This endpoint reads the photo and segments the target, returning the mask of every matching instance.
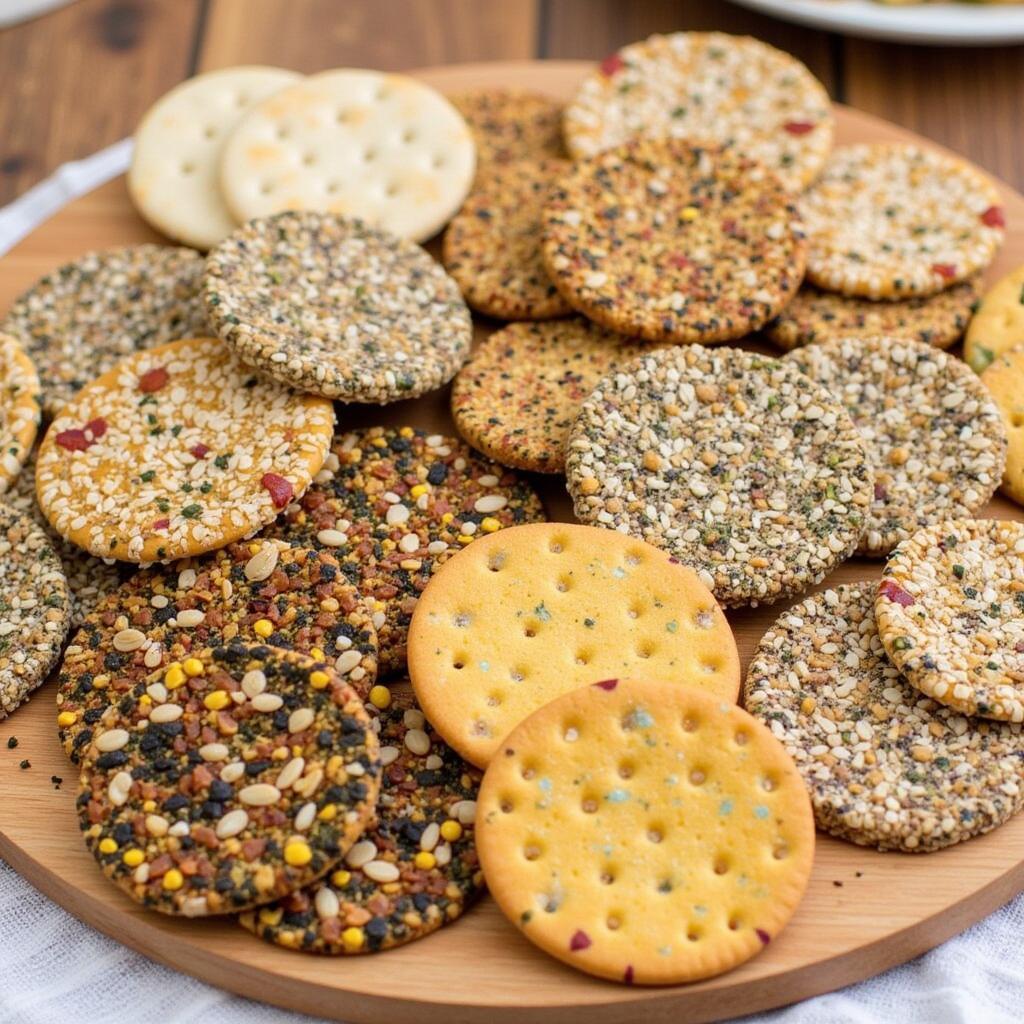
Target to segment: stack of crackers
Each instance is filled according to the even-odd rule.
[[[993,829],[1021,808],[1024,703],[1024,527],[977,518],[999,485],[1019,502],[1024,494],[1020,270],[975,304],[1006,225],[996,189],[978,170],[952,157],[906,144],[835,148],[827,93],[799,61],[754,39],[683,32],[626,46],[588,74],[568,107],[529,90],[486,89],[447,98],[406,77],[343,69],[306,77],[276,68],[234,68],[191,79],[159,101],[140,125],[129,183],[139,213],[176,242],[91,253],[49,274],[19,298],[0,327],[4,366],[0,709],[7,715],[53,672],[60,743],[81,774],[76,805],[84,839],[105,874],[141,905],[176,916],[232,914],[263,939],[307,953],[356,954],[399,946],[457,919],[486,883],[510,921],[542,949],[581,970],[625,983],[683,983],[730,969],[768,946],[796,910],[812,869],[815,828],[876,849],[929,852]],[[456,437],[411,426],[352,427],[353,406],[419,398],[449,385]],[[797,601],[763,638],[745,679],[725,608]],[[578,524],[550,523],[528,473],[564,475]],[[810,591],[854,555],[886,559],[883,579]],[[444,229],[439,261],[419,245]],[[948,351],[966,331],[965,363]]]

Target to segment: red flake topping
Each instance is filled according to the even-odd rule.
[[[618,686],[618,679],[608,679],[610,680],[605,680],[594,683],[593,685],[607,691],[612,691]]]
[[[816,126],[813,122],[799,121],[791,121],[784,124],[785,131],[793,135],[798,136],[806,134],[812,131]]]
[[[138,384],[139,390],[145,393],[152,393],[157,391],[166,385],[169,379],[169,375],[165,367],[158,367],[148,371],[141,376]]]
[[[668,262],[671,267],[678,269],[684,269],[693,265],[691,260],[684,255],[679,253],[674,253],[668,256]]]
[[[574,952],[584,950],[588,948],[592,945],[592,940],[583,930],[577,929],[571,938],[569,946],[570,950]]]
[[[619,53],[616,52],[606,57],[600,64],[600,70],[606,77],[611,77],[624,67],[624,62]]]
[[[956,266],[952,264],[945,264],[935,263],[931,268],[934,273],[948,280],[956,277]]]
[[[58,433],[55,438],[56,443],[63,448],[70,451],[84,451],[93,443],[87,438],[84,430],[80,429],[70,429]]]
[[[764,945],[768,945],[771,940],[770,936],[767,932],[759,928],[755,930],[757,935],[760,940]]]
[[[103,436],[107,432],[108,424],[104,418],[98,417],[88,422],[85,427],[85,430],[91,433],[94,439],[97,440]]]
[[[632,984],[634,980],[634,969],[632,965],[627,965],[623,977],[624,984]]]
[[[912,595],[896,583],[889,579],[884,579],[879,587],[879,594],[904,607],[909,607],[916,603]]]
[[[261,477],[261,484],[270,494],[275,508],[283,508],[289,504],[292,499],[294,492],[291,483],[283,477],[277,474],[268,472]]]
[[[209,453],[210,448],[204,444],[198,443],[190,449],[190,453],[197,459],[202,459]]]
[[[170,522],[169,518],[162,518],[154,521],[152,525],[152,530],[164,530],[169,528]]]
[[[981,215],[980,219],[986,226],[1002,228],[1006,226],[1005,214],[1001,206],[990,206]]]
[[[875,500],[884,500],[887,496],[887,490],[886,486],[880,483],[875,483],[874,488],[874,496]]]

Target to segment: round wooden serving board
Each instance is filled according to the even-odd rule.
[[[57,745],[52,682],[0,727],[0,855],[40,889],[84,921],[153,958],[220,987],[295,1010],[351,1022],[487,1022],[529,1020],[597,1024],[637,1020],[704,1022],[782,1005],[846,985],[904,961],[951,937],[1024,889],[1024,814],[985,837],[930,855],[881,854],[819,836],[815,868],[805,899],[786,931],[760,955],[734,971],[702,983],[670,988],[635,988],[604,982],[574,971],[539,952],[484,898],[459,922],[426,939],[384,954],[332,959],[307,956],[267,945],[229,920],[183,921],[143,911],[103,877],[81,841],[74,811],[75,773]],[[117,180],[70,205],[17,247],[0,263],[0,311],[38,276],[91,248],[157,239],[130,207],[123,180]],[[523,62],[430,69],[417,75],[445,92],[478,86],[522,85],[568,99],[589,64]],[[340,408],[339,426],[403,422],[452,432],[444,394],[384,408]],[[853,110],[837,108],[838,142],[914,139],[910,133]],[[990,280],[1024,261],[1024,197],[1002,188],[1010,230]],[[731,613],[744,662],[782,606]],[[561,478],[538,481],[552,518],[572,519]],[[878,575],[878,563],[854,560],[833,574],[832,583]],[[990,516],[1023,518],[1018,510],[1000,497],[987,509]],[[16,749],[6,748],[12,734],[20,741]],[[64,777],[57,789],[50,776]]]

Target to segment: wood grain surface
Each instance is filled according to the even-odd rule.
[[[168,88],[192,73],[242,62],[267,62],[309,71],[342,65],[403,69],[431,64],[535,57],[598,59],[619,46],[658,30],[711,29],[752,34],[797,54],[824,81],[833,97],[911,128],[963,153],[1017,188],[1024,188],[1024,134],[1019,131],[1019,112],[1024,91],[1024,50],[1021,46],[958,50],[856,40],[791,25],[737,7],[725,0],[77,0],[71,7],[0,32],[0,122],[5,130],[0,149],[0,204],[4,204],[65,161],[84,155],[132,132],[143,110]]]
[[[1014,896],[1024,887],[1024,814],[988,835],[931,855],[881,854],[819,836],[814,870],[806,896],[789,926],[762,954],[728,974],[689,986],[647,989],[616,985],[579,973],[539,952],[484,898],[464,919],[428,938],[381,955],[335,959],[306,956],[265,944],[227,920],[185,921],[142,910],[102,876],[80,839],[74,809],[75,775],[56,742],[52,682],[0,726],[0,855],[34,884],[81,919],[151,957],[224,988],[296,1010],[351,1022],[457,1024],[509,1024],[527,1019],[548,1024],[621,1024],[716,1020],[785,1004],[848,984],[906,960],[952,936]],[[132,210],[120,179],[76,202],[40,228],[0,262],[0,314],[19,291],[44,270],[91,247],[145,240],[153,236]],[[586,64],[522,62],[421,72],[425,80],[448,92],[477,84],[532,85],[557,96],[570,96]],[[428,398],[381,408],[349,407],[342,413],[341,426],[405,423],[452,432],[445,391]],[[906,132],[854,110],[837,110],[839,143],[907,138]],[[1011,230],[990,279],[1024,260],[1024,198],[1007,187],[1003,195]],[[745,665],[764,631],[784,609],[778,606],[729,613]],[[571,518],[563,482],[551,477],[540,485],[553,518]],[[877,577],[880,563],[854,559],[837,569],[829,583]],[[998,497],[985,514],[1022,519],[1019,509]],[[6,746],[12,734],[20,740],[16,750]]]

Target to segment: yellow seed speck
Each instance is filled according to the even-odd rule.
[[[380,709],[385,709],[391,704],[391,694],[389,689],[383,685],[375,685],[371,690],[369,696],[370,702],[376,707]]]
[[[460,534],[457,538],[460,544],[467,545],[473,541],[474,537],[473,535],[466,535]]]
[[[275,927],[279,924],[283,916],[283,908],[262,908],[259,913],[259,917],[260,923],[271,927]]]
[[[109,855],[116,852],[118,848],[118,843],[113,839],[108,837],[101,840],[98,847],[101,854]]]
[[[180,890],[184,883],[184,879],[182,874],[178,869],[172,868],[163,875],[162,884],[163,889],[167,891],[175,891]]]
[[[273,631],[273,625],[268,619],[258,619],[253,624],[253,631],[259,636],[265,638],[269,637]]]
[[[186,676],[180,664],[176,662],[170,665],[165,673],[164,682],[169,689],[174,689],[181,686],[185,682]]]
[[[699,209],[694,206],[685,206],[681,212],[682,220],[691,222],[695,220],[699,217]]]
[[[325,672],[320,670],[316,670],[311,673],[309,678],[310,684],[314,689],[322,689],[326,687],[330,681],[330,676]]]
[[[124,851],[122,859],[126,866],[134,868],[139,866],[144,861],[145,856],[142,850],[135,848]]]
[[[318,648],[313,648],[310,652],[310,656],[319,661],[325,660],[325,654],[322,649],[317,647]]]
[[[206,695],[203,702],[206,708],[213,711],[217,711],[225,709],[231,702],[231,698],[228,692],[223,690],[216,690]]]
[[[492,533],[501,529],[501,525],[500,521],[492,517],[485,517],[480,524],[481,529],[486,533]]]
[[[424,483],[419,483],[411,488],[410,494],[413,499],[416,499],[429,492],[430,488],[428,484]]]
[[[287,864],[297,867],[302,867],[310,863],[313,855],[310,847],[305,841],[299,840],[295,840],[286,844],[284,850],[284,858]]]
[[[442,523],[446,525],[451,523],[454,518],[454,514],[450,512],[446,512],[441,516]]]
[[[448,842],[453,842],[459,839],[462,835],[463,829],[460,823],[454,820],[448,820],[442,824],[440,828],[441,836]]]
[[[421,870],[430,870],[436,866],[436,857],[432,852],[420,850],[415,856],[414,861],[416,867]]]
[[[364,934],[362,929],[357,927],[349,927],[342,932],[342,940],[346,950],[353,952],[357,951],[362,948],[364,941]]]
[[[157,806],[156,802],[153,800],[145,800],[142,806],[145,813],[152,813],[156,810]]]
[[[337,808],[335,804],[327,804],[322,808],[318,814],[318,818],[323,821],[329,821],[335,819],[337,812]]]
[[[64,711],[59,714],[57,720],[59,726],[63,728],[69,727],[77,721],[77,713],[69,711]]]
[[[351,878],[351,874],[348,870],[340,869],[332,873],[331,878],[331,883],[335,886],[341,888],[348,884]]]
[[[204,673],[204,667],[202,661],[195,657],[184,660],[183,668],[186,675],[190,677],[195,677]]]

